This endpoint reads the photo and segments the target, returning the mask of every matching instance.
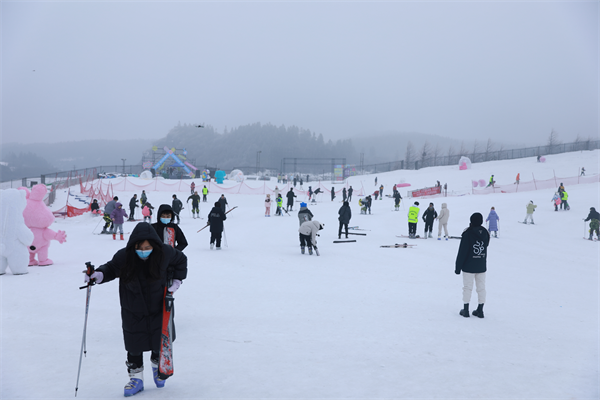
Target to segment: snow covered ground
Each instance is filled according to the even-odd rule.
[[[474,211],[486,216],[493,205],[500,216],[500,239],[492,239],[488,252],[487,299],[484,319],[459,317],[463,279],[453,273],[459,241],[413,240],[414,249],[391,249],[378,246],[410,241],[395,235],[407,234],[407,210],[412,200],[404,197],[400,212],[393,211],[393,199],[374,200],[372,215],[360,215],[356,197],[353,201],[351,226],[359,225],[368,236],[355,236],[357,243],[337,244],[337,212],[341,204],[322,197],[318,205],[308,207],[325,226],[319,239],[320,257],[299,254],[297,203],[291,216],[264,218],[263,195],[226,195],[231,206],[238,205],[225,222],[225,248],[219,252],[209,250],[209,231],[195,232],[205,225],[210,206],[221,193],[210,193],[208,203],[202,203],[202,220],[192,219],[186,206],[181,225],[191,245],[184,251],[189,261],[188,278],[176,294],[175,374],[161,390],[154,387],[146,353],[145,388],[136,398],[424,398],[597,399],[599,395],[599,243],[582,240],[590,207],[600,208],[599,183],[567,186],[571,210],[555,212],[550,202],[554,189],[508,194],[471,195],[471,182],[494,175],[498,184],[511,184],[519,171],[524,181],[533,173],[537,179],[575,176],[583,165],[589,175],[598,174],[599,151],[548,156],[546,163],[536,163],[535,158],[474,164],[471,170],[460,172],[456,166],[376,174],[388,195],[394,183],[408,182],[414,189],[447,182],[453,197],[420,199],[422,211],[431,200],[439,211],[442,202],[448,203],[450,235],[459,236]],[[53,242],[49,253],[55,264],[48,267],[30,267],[29,275],[1,275],[1,399],[74,397],[84,318],[85,296],[82,271],[87,260],[99,267],[125,244],[107,235],[92,235],[100,230],[100,218],[88,215],[56,221],[52,228],[67,231],[67,243]],[[127,377],[121,328],[117,281],[92,287],[87,336],[87,356],[82,362],[78,398],[121,398]],[[349,184],[373,191],[375,175],[350,178]],[[534,225],[521,225],[530,199],[538,205]],[[147,192],[152,204],[170,203],[173,192]],[[67,193],[59,193],[54,208],[63,207]],[[133,192],[114,193],[127,205]],[[134,223],[125,223],[125,232],[131,232]],[[422,234],[424,224],[420,221],[417,232]],[[177,196],[186,199],[187,190]]]

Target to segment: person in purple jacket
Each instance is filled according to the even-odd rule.
[[[489,222],[489,229],[488,229],[490,233],[493,232],[495,237],[497,238],[498,226],[499,217],[495,211],[495,207],[491,207],[491,210],[487,218],[486,217],[486,222]]]
[[[114,223],[113,240],[116,240],[116,233],[118,229],[120,233],[120,240],[124,240],[124,236],[123,227],[124,219],[128,217],[128,215],[122,207],[122,203],[117,202],[116,207],[112,212],[110,216]]]

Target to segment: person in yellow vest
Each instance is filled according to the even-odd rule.
[[[415,238],[416,236],[417,226],[420,210],[418,206],[419,206],[419,202],[415,201],[413,205],[409,208],[408,217],[409,237],[411,238]]]
[[[561,193],[561,208],[564,204],[564,210],[570,210],[570,207],[567,202],[568,196],[567,192],[563,190]]]
[[[278,196],[276,199],[277,206],[276,215],[282,216],[282,210],[283,200],[281,194],[278,194]]]
[[[204,187],[202,189],[203,200],[201,201],[206,202],[207,202],[207,198],[208,190],[205,184]]]

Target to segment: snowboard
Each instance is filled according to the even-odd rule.
[[[171,292],[170,294],[165,287],[165,292],[163,309],[162,324],[160,343],[159,361],[158,370],[158,377],[163,380],[168,378],[173,375],[173,357],[172,350],[173,352],[172,335],[172,312],[174,299]]]

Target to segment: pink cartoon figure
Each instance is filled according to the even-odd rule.
[[[51,240],[56,240],[61,244],[66,241],[66,232],[60,230],[56,232],[49,228],[55,219],[53,213],[43,202],[47,189],[44,184],[39,184],[32,187],[31,192],[26,188],[18,188],[21,190],[25,190],[27,194],[27,204],[23,213],[26,226],[33,232],[34,236],[33,246],[35,250],[29,250],[29,266],[37,265],[42,266],[52,265],[53,261],[48,258],[48,252]],[[36,253],[38,259],[36,262]]]

